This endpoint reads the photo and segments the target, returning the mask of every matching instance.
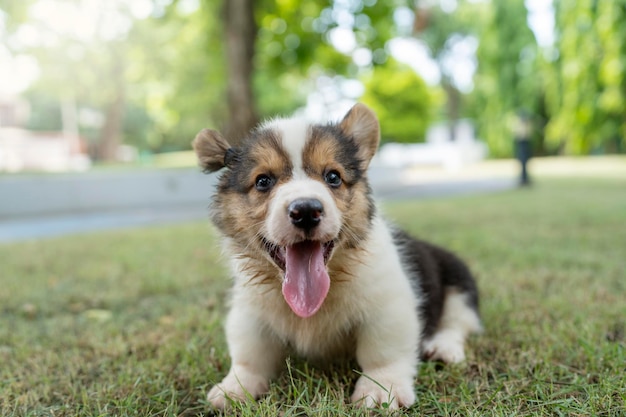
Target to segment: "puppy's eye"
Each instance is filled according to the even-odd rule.
[[[335,188],[339,187],[342,183],[342,179],[339,173],[335,170],[330,170],[324,175],[324,179],[327,184],[332,187]]]
[[[276,181],[271,177],[267,175],[263,174],[262,174],[258,176],[257,177],[255,181],[255,187],[258,191],[265,192],[270,190]]]

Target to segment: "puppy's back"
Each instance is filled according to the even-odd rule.
[[[414,290],[421,299],[420,312],[424,320],[424,328],[423,333],[424,337],[429,337],[436,331],[443,312],[446,295],[451,291],[465,295],[468,308],[478,313],[478,292],[474,278],[464,261],[451,252],[428,242],[414,238],[404,231],[397,229],[393,231],[394,241],[400,252],[404,268],[412,282]]]

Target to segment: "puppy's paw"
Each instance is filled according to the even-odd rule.
[[[351,397],[351,402],[355,404],[369,408],[383,407],[391,410],[395,410],[401,407],[407,407],[412,405],[415,401],[415,395],[413,387],[412,378],[407,381],[394,381],[387,378],[380,378],[376,379],[372,378],[367,375],[362,375],[357,381],[354,392]]]
[[[454,364],[462,362],[465,360],[464,346],[464,341],[463,337],[452,331],[444,331],[436,333],[431,339],[424,342],[423,347],[423,355],[426,359],[435,361],[438,360],[448,364]]]
[[[228,406],[229,399],[237,401],[244,401],[248,399],[256,399],[269,390],[269,382],[266,377],[251,372],[239,366],[237,369],[231,369],[228,375],[218,384],[213,387],[207,395],[207,399],[215,409],[223,409]]]

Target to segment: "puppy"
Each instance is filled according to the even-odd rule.
[[[350,400],[371,408],[386,403],[392,409],[411,405],[415,402],[414,381],[420,356],[453,364],[464,360],[464,342],[469,333],[479,331],[478,295],[474,280],[465,264],[450,252],[413,238],[402,231],[389,226],[381,217],[373,200],[367,177],[368,166],[379,144],[379,123],[374,113],[363,104],[356,104],[339,123],[310,124],[296,118],[271,120],[254,129],[240,146],[233,147],[215,130],[202,130],[192,142],[201,167],[208,173],[226,168],[219,181],[211,210],[211,219],[223,236],[224,251],[230,259],[234,281],[231,307],[225,326],[232,366],[225,378],[208,392],[208,401],[216,408],[226,407],[228,399],[243,400],[249,396],[257,398],[268,390],[270,380],[276,376],[290,353],[321,361],[351,355],[363,369]]]

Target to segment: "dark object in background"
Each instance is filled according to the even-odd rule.
[[[514,127],[514,136],[515,156],[520,163],[521,167],[520,179],[519,186],[530,186],[530,181],[527,166],[532,154],[530,135],[532,127],[532,122],[530,117],[526,112],[520,111],[517,115],[516,125]]]

